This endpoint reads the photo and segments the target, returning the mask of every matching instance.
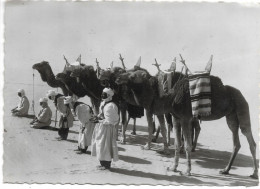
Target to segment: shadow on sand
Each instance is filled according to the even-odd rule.
[[[203,185],[213,185],[218,186],[218,184],[217,183],[209,182],[205,182],[200,180],[196,178],[183,176],[176,175],[172,175],[172,176],[146,172],[134,170],[130,170],[118,168],[111,168],[111,172],[112,172],[124,175],[137,177],[146,178],[152,179],[160,181],[162,180],[172,182],[176,182],[182,184],[192,185],[196,185],[200,184]],[[152,183],[147,183],[143,182],[142,184],[150,184]]]
[[[151,162],[146,160],[130,156],[119,155],[119,159],[126,162],[130,163],[139,164],[151,164]]]
[[[20,116],[16,116],[19,117],[23,117],[31,119],[34,119],[35,117],[35,115],[29,114],[28,115]]]
[[[148,178],[160,181],[162,180],[171,182],[175,182],[184,185],[191,185],[220,186],[218,182],[218,180],[224,181],[229,183],[229,185],[234,186],[257,186],[258,184],[258,180],[255,180],[248,177],[244,177],[236,175],[222,175],[216,176],[218,175],[209,176],[211,175],[196,174],[192,174],[192,176],[186,176],[180,175],[176,173],[178,175],[165,175],[161,174],[151,173],[135,170],[130,170],[119,168],[111,168],[111,172],[112,172],[124,175],[136,177],[140,178],[140,177],[144,178]],[[214,182],[207,182],[203,179],[213,179],[216,181]],[[152,183],[147,183],[143,182],[142,184],[150,184]]]

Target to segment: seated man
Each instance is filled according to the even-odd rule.
[[[11,110],[12,115],[15,116],[24,116],[28,115],[29,108],[30,106],[28,98],[25,95],[25,91],[23,89],[19,89],[18,91],[18,95],[20,99],[20,100],[17,106]]]
[[[34,120],[30,123],[31,125],[31,127],[36,128],[41,128],[47,126],[49,126],[51,124],[52,112],[48,105],[48,99],[46,98],[41,98],[39,101],[42,108],[39,113]]]

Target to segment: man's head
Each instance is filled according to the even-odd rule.
[[[16,92],[18,92],[18,96],[21,97],[25,96],[25,92],[24,89],[20,89]]]
[[[47,93],[47,95],[48,99],[53,100],[56,98],[54,97],[58,94],[53,90],[49,90]]]
[[[102,100],[107,101],[105,102],[111,101],[114,94],[114,91],[110,88],[104,88],[104,89],[101,96]]]
[[[39,101],[40,105],[40,106],[44,107],[43,108],[47,106],[48,106],[48,99],[45,97],[42,98],[41,97]]]

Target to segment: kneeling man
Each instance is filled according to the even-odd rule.
[[[46,98],[41,98],[39,101],[42,108],[34,120],[30,123],[31,125],[31,127],[36,128],[41,128],[47,126],[49,126],[51,124],[52,112],[49,106],[48,105],[48,99]]]

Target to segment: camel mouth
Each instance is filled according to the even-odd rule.
[[[37,64],[34,64],[32,67],[32,69],[37,69]]]

